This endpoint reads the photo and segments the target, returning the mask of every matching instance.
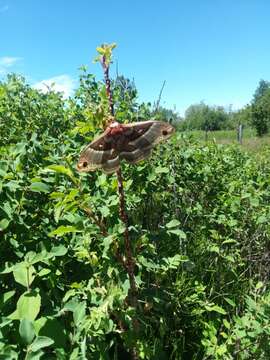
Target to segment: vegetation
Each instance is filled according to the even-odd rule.
[[[190,106],[186,111],[184,120],[179,119],[178,128],[179,130],[184,131],[198,130],[209,131],[230,130],[235,129],[241,124],[246,127],[250,126],[251,122],[251,113],[250,106],[248,105],[242,109],[234,112],[230,109],[226,110],[223,106],[209,106],[202,102],[199,104],[195,104]]]
[[[270,83],[263,80],[261,80],[257,89],[254,95],[254,99],[253,100],[251,110],[252,119],[252,123],[256,130],[258,136],[262,136],[269,132],[270,126]]]
[[[107,176],[99,171],[80,176],[74,168],[82,147],[95,136],[105,123],[109,114],[109,106],[105,84],[82,68],[80,84],[73,98],[64,101],[61,94],[50,91],[44,94],[33,89],[20,77],[12,75],[0,84],[0,246],[1,256],[0,289],[0,359],[128,359],[133,357],[131,350],[135,347],[139,359],[268,359],[270,355],[269,230],[270,213],[269,202],[270,187],[269,183],[270,169],[269,150],[261,151],[259,158],[243,151],[236,146],[226,146],[213,143],[200,144],[178,132],[170,142],[156,148],[151,159],[134,166],[123,164],[122,168],[131,242],[136,264],[135,274],[138,291],[138,307],[131,306],[127,300],[130,285],[128,275],[119,261],[119,255],[125,252],[124,235],[125,227],[118,214],[119,201],[116,175]],[[137,90],[124,77],[112,82],[115,117],[121,121],[134,121],[142,118],[147,119],[157,112],[148,105],[137,103]],[[134,330],[133,318],[138,321],[138,331]]]
[[[230,106],[228,110],[221,106],[211,106],[207,105],[203,102],[191,105],[186,111],[184,120],[179,118],[178,128],[183,131],[200,130],[206,131],[229,130],[236,129],[241,124],[246,128],[251,126],[255,129],[258,136],[262,136],[268,133],[270,128],[270,82],[263,80],[261,80],[255,92],[251,103],[237,111],[232,111]]]

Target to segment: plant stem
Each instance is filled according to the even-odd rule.
[[[104,77],[106,86],[106,93],[109,101],[110,113],[113,117],[114,115],[114,107],[112,95],[110,78],[109,77],[109,63],[108,65],[106,59],[105,55],[104,55],[101,62],[103,69],[104,73]]]
[[[125,207],[125,198],[123,186],[123,181],[121,169],[120,167],[117,173],[118,188],[120,203],[119,210],[119,214],[121,219],[124,224],[125,228],[124,235],[124,244],[126,256],[126,268],[128,273],[130,284],[131,293],[131,297],[130,301],[132,306],[137,307],[137,288],[135,279],[134,270],[135,264],[132,252],[131,244],[129,236],[128,225],[128,219]]]
[[[125,227],[124,237],[125,260],[121,255],[120,259],[122,259],[121,263],[128,274],[130,283],[130,289],[128,299],[129,304],[136,310],[138,304],[137,293],[137,289],[134,272],[135,262],[133,257],[131,244],[129,235],[128,222],[128,217],[126,211],[122,172],[121,171],[121,165],[116,173],[117,177],[119,200],[119,215]],[[101,58],[101,63],[103,68],[106,87],[106,92],[109,102],[110,113],[113,118],[114,116],[114,106],[112,94],[111,85],[109,74],[110,59],[106,59],[105,55]],[[133,316],[132,323],[133,329],[137,334],[139,329],[139,325],[137,319]],[[133,360],[138,360],[139,358],[135,346],[133,346],[131,350],[131,355]]]

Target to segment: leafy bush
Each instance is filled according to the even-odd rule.
[[[93,137],[96,128],[102,125],[106,110],[104,85],[83,69],[80,85],[74,98],[65,102],[60,95],[52,92],[42,94],[32,89],[20,78],[10,77],[5,83],[1,83],[0,102],[1,119],[0,209],[1,291],[0,356],[4,359],[127,359],[135,337],[137,350],[141,359],[261,359],[269,357],[269,294],[268,290],[269,268],[269,153],[262,154],[259,160],[241,152],[238,148],[213,145],[201,146],[178,135],[168,143],[155,150],[151,159],[136,166],[123,165],[124,183],[133,249],[136,254],[136,281],[139,288],[137,313],[126,303],[129,287],[128,276],[117,259],[124,246],[123,226],[118,216],[117,182],[115,175],[107,176],[99,172],[80,175],[73,169],[82,145]],[[132,120],[149,110],[146,106],[140,106],[132,89],[128,98],[119,91],[115,82],[116,115],[123,119]],[[139,335],[133,332],[131,322],[135,314],[139,324]]]

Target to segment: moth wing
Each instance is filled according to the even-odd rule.
[[[81,172],[86,172],[93,171],[99,168],[106,168],[106,172],[110,173],[114,171],[109,170],[116,168],[117,161],[119,164],[119,159],[118,154],[111,146],[110,139],[107,135],[108,131],[106,131],[92,142],[88,145],[85,148],[81,153],[79,159],[77,166],[77,170]]]
[[[109,159],[102,165],[102,169],[106,174],[110,174],[117,171],[119,168],[120,164],[120,160],[118,154],[116,157]]]
[[[145,147],[140,149],[138,148],[131,151],[122,151],[120,154],[120,158],[125,160],[132,164],[134,164],[141,161],[145,159],[151,155],[152,146],[148,146],[150,147]]]
[[[128,130],[124,132],[124,133],[128,140],[127,145],[120,153],[120,157],[133,164],[145,159],[151,155],[151,151],[154,145],[165,139],[169,138],[174,132],[174,128],[169,124],[165,122],[155,121],[144,121],[146,122],[141,122],[124,125],[124,128]]]
[[[132,133],[129,135],[130,141],[127,143],[131,146],[133,146],[136,148],[143,148],[156,145],[158,143],[169,138],[173,134],[175,130],[173,126],[168,123],[159,121],[144,121],[146,122],[141,122],[124,125],[124,128],[132,129]]]

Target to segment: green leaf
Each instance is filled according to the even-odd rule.
[[[29,186],[29,189],[34,192],[44,193],[48,193],[50,192],[50,188],[47,184],[40,182],[35,182],[33,183]]]
[[[112,235],[110,235],[106,237],[103,240],[103,244],[104,248],[103,250],[102,257],[105,258],[107,257],[107,253],[109,249],[111,244],[114,240],[114,236]]]
[[[41,303],[41,299],[40,295],[36,292],[34,291],[30,291],[32,292],[26,292],[20,296],[20,297],[17,303],[17,308],[13,313],[9,315],[9,318],[16,320],[27,319],[31,321],[35,320],[40,310]]]
[[[25,360],[41,360],[39,359],[43,356],[44,352],[41,350],[40,350],[36,352],[28,352],[25,358]]]
[[[2,209],[5,213],[9,219],[13,219],[12,218],[14,212],[14,208],[12,208],[9,202],[4,202],[2,208]]]
[[[6,292],[0,295],[0,306],[1,306],[7,302],[8,302],[8,300],[12,298],[14,296],[15,292],[15,290],[11,290],[11,291]]]
[[[181,224],[180,223],[178,220],[174,219],[175,220],[172,220],[168,223],[166,225],[167,228],[169,229],[177,227]]]
[[[155,172],[156,174],[167,173],[169,172],[169,168],[165,167],[163,167],[159,166],[155,168]]]
[[[57,257],[58,256],[64,256],[67,252],[67,248],[63,245],[57,245],[59,246],[54,246],[51,250],[49,254],[50,254]]]
[[[258,207],[259,205],[259,199],[257,198],[251,198],[250,201],[250,205],[254,207]]]
[[[152,172],[147,176],[147,180],[150,182],[154,181],[156,177],[156,173],[154,171]]]
[[[72,233],[79,232],[81,231],[76,228],[77,227],[71,226],[64,226],[62,225],[53,231],[49,233],[49,237],[58,236],[62,236],[68,233]]]
[[[53,344],[54,342],[54,340],[48,337],[44,336],[38,336],[31,345],[31,351],[36,352],[39,350],[49,346]]]
[[[246,331],[239,329],[235,329],[235,333],[236,337],[240,339],[246,337],[247,333],[246,335]]]
[[[102,206],[100,209],[100,211],[103,217],[105,218],[109,216],[110,214],[110,209],[106,206]]]
[[[216,245],[212,245],[211,247],[210,245],[209,251],[212,252],[219,254],[220,252],[220,248]]]
[[[257,219],[256,224],[262,224],[268,222],[268,218],[264,215],[260,215]]]
[[[255,310],[256,311],[258,306],[257,305],[257,304],[251,297],[247,295],[246,298],[246,304],[247,304],[249,309],[251,310]]]
[[[104,55],[105,53],[105,49],[101,47],[97,47],[96,50],[99,54]]]
[[[6,186],[4,187],[10,188],[8,189],[12,192],[14,192],[21,187],[18,181],[10,180],[12,181],[10,181],[4,185]]]
[[[70,301],[65,304],[64,309],[70,311],[74,312],[78,304],[78,301],[75,299],[71,299]]]
[[[27,319],[23,319],[20,321],[19,332],[21,337],[26,344],[30,344],[32,341],[35,335],[35,330],[32,321],[30,321]]]
[[[264,286],[263,282],[261,281],[260,281],[256,284],[255,289],[258,290]]]
[[[77,346],[72,352],[70,356],[70,359],[68,360],[77,360],[79,357],[79,349]]]
[[[37,275],[40,277],[42,277],[47,275],[52,272],[51,271],[51,270],[47,268],[44,268],[38,272]]]
[[[0,222],[0,231],[1,231],[5,230],[8,226],[10,222],[8,219],[2,219]]]
[[[162,260],[167,264],[162,266],[163,270],[168,271],[170,269],[177,269],[180,263],[188,261],[188,259],[184,256],[182,256],[178,254],[177,254],[172,257],[163,258]]]
[[[49,169],[57,173],[65,174],[66,175],[70,177],[73,177],[73,173],[72,173],[71,169],[64,167],[66,166],[61,165],[53,164],[55,165],[51,165],[47,167]]]
[[[65,347],[67,342],[66,331],[63,325],[57,319],[49,317],[44,317],[37,319],[34,323],[35,330],[38,336],[46,336],[54,340],[54,348],[63,348]]]
[[[224,298],[224,299],[227,303],[233,307],[236,307],[236,305],[234,301],[229,298],[225,297]]]
[[[35,268],[31,265],[30,267],[27,263],[23,262],[14,268],[13,273],[14,278],[16,282],[22,285],[27,288],[30,286],[35,278]]]
[[[222,245],[229,244],[237,244],[238,242],[236,240],[232,239],[228,239],[224,241],[223,240]]]
[[[103,172],[101,175],[97,177],[96,184],[97,187],[104,187],[107,181],[107,177]]]
[[[221,307],[217,305],[213,305],[212,307],[212,305],[208,306],[210,305],[205,305],[206,310],[211,312],[213,311],[219,313],[223,315],[226,315],[226,311]]]
[[[80,302],[76,307],[73,313],[74,322],[77,327],[82,321],[85,318],[86,304],[85,302]]]
[[[176,235],[180,238],[182,239],[186,239],[186,235],[182,230],[178,229],[174,229],[172,230],[168,230],[168,233],[171,233]]]
[[[229,327],[231,327],[229,322],[225,319],[223,319],[223,323],[226,328],[229,329],[231,328]]]

